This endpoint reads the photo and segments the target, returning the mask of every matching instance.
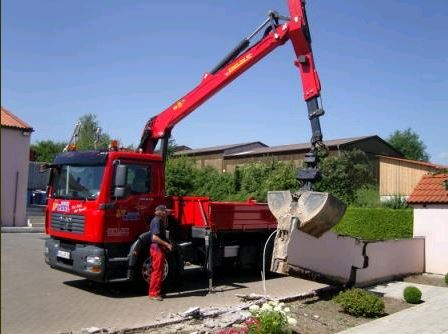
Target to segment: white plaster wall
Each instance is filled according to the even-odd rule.
[[[28,167],[29,155],[30,135],[24,136],[22,130],[18,130],[5,128],[1,128],[1,222],[2,226],[13,226],[14,218],[14,201],[16,174],[18,172],[17,200],[16,205],[15,226],[26,226],[26,196],[28,177]]]
[[[356,275],[356,285],[362,285],[409,273],[418,273],[423,272],[424,264],[424,239],[409,239],[371,242],[367,242],[365,253],[368,257],[368,268],[362,269],[364,262],[363,249],[365,242],[349,237],[341,237],[330,231],[318,239],[299,231],[294,231],[288,250],[288,265],[312,271],[343,283],[348,282],[352,266],[359,268]]]
[[[331,278],[342,282],[346,282],[350,276],[351,269],[352,265],[362,267],[364,260],[362,253],[362,248],[363,244],[353,238],[347,237],[341,237],[330,231],[323,235],[318,239],[300,231],[294,230],[288,249],[288,264],[319,273]]]
[[[372,283],[376,281],[410,273],[422,273],[424,270],[424,251],[425,239],[420,238],[410,239],[392,240],[370,243],[366,245],[366,253],[368,256],[368,267],[357,271],[357,284],[364,284]]]
[[[425,237],[425,271],[430,273],[443,274],[448,273],[448,204],[440,205],[433,204],[424,206],[422,205],[414,205],[414,228],[413,232],[414,236],[421,236]]]

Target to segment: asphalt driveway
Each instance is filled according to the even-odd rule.
[[[215,282],[217,293],[207,294],[207,280],[199,271],[191,271],[186,273],[182,287],[169,293],[163,302],[150,301],[144,293],[138,291],[130,284],[119,284],[107,285],[94,283],[76,276],[51,269],[45,264],[43,257],[43,246],[46,235],[38,233],[1,233],[1,289],[2,297],[1,316],[2,320],[1,327],[2,333],[56,333],[74,331],[93,326],[97,327],[120,328],[145,325],[163,317],[169,313],[183,311],[192,306],[231,305],[239,302],[235,295],[237,293],[262,293],[262,285],[258,276],[236,273],[220,273]],[[268,293],[279,296],[305,292],[325,286],[315,282],[289,277],[276,277],[267,282]]]

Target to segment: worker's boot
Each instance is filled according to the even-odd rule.
[[[284,274],[288,272],[287,256],[288,248],[293,232],[296,228],[314,237],[318,238],[323,234],[329,230],[340,221],[346,210],[346,205],[342,202],[330,194],[325,192],[317,192],[305,190],[293,194],[289,191],[274,191],[268,192],[268,203],[270,210],[277,220],[278,224],[271,264],[271,271]]]

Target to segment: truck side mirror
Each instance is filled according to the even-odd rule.
[[[125,192],[127,183],[127,166],[125,165],[116,165],[115,169],[114,186],[114,197],[118,198],[122,198],[125,196]]]

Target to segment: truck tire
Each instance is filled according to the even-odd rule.
[[[163,277],[164,287],[172,286],[178,282],[180,277],[181,272],[177,254],[173,252],[167,254],[165,261],[165,268]],[[135,277],[139,288],[145,290],[147,293],[150,279],[151,269],[151,258],[149,254],[145,254],[145,256],[140,258],[137,267],[136,275]]]

